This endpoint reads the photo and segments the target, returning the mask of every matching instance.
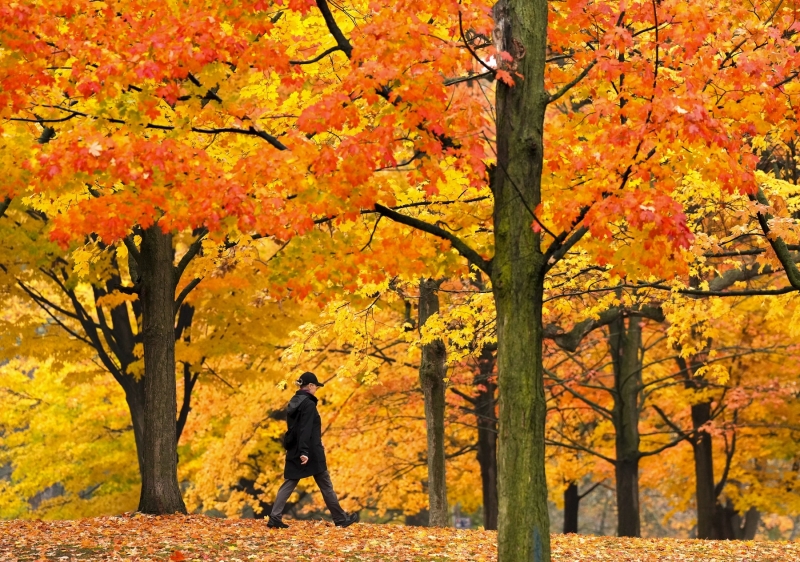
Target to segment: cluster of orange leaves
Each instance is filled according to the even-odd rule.
[[[184,516],[146,516],[138,514],[67,521],[16,521],[0,522],[0,560],[117,560],[224,561],[251,560],[289,561],[303,560],[326,561],[481,561],[496,560],[496,533],[492,531],[358,524],[342,530],[324,521],[294,521],[288,530],[269,529],[263,520],[237,520],[212,518],[200,515]],[[719,562],[736,561],[770,562],[800,559],[800,543],[745,541],[710,541],[659,539],[641,539],[571,535],[552,535],[553,560],[566,562],[599,561],[675,561],[698,560]]]

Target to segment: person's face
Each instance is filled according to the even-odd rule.
[[[307,390],[311,395],[315,395],[318,389],[317,385],[313,383],[309,383],[307,386]]]

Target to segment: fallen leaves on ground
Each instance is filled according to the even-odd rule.
[[[496,559],[496,533],[489,531],[420,528],[391,525],[357,524],[343,530],[323,521],[294,521],[288,530],[268,529],[264,520],[217,519],[204,516],[146,516],[135,514],[70,521],[0,521],[0,560],[32,561],[37,560],[100,560],[241,561],[254,560],[287,561],[307,560],[322,561],[488,561]],[[769,562],[800,560],[800,543],[748,541],[744,542],[728,542],[662,539],[636,539],[574,535],[553,535],[553,560],[557,562],[610,561],[618,562],[637,561]]]

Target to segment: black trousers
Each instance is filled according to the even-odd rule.
[[[341,507],[333,487],[329,473],[326,469],[325,471],[315,475],[313,477],[321,492],[325,503],[332,516],[334,523],[342,523],[346,521],[347,514]],[[278,491],[270,516],[281,519],[286,503],[300,481],[286,479]]]

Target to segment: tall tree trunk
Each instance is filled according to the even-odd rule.
[[[428,490],[429,502],[429,525],[435,527],[445,527],[450,525],[447,497],[445,462],[444,427],[445,400],[446,352],[444,343],[440,338],[422,346],[422,355],[419,371],[420,381],[423,393],[427,433]],[[439,312],[438,282],[432,279],[422,279],[420,283],[419,316],[420,331],[431,316]]]
[[[621,537],[639,537],[641,532],[640,527],[640,520],[638,474],[639,459],[635,457],[630,459],[617,460],[615,468],[617,508],[617,535]]]
[[[517,67],[514,87],[498,80],[496,93],[497,119],[497,168],[493,178],[495,255],[492,264],[492,283],[497,313],[499,412],[498,471],[499,512],[498,562],[550,562],[550,530],[545,473],[545,400],[542,357],[542,323],[543,287],[546,264],[541,247],[541,236],[533,227],[533,211],[540,204],[543,163],[543,127],[548,94],[543,83],[547,45],[548,0],[502,0],[494,6],[496,48],[511,54]]]
[[[152,514],[187,513],[177,480],[176,427],[177,403],[176,393],[174,304],[175,292],[173,254],[171,235],[163,233],[157,224],[143,231],[140,254],[138,263],[142,280],[141,292],[145,373],[144,382],[145,414],[144,433],[144,466],[139,511]]]
[[[495,397],[496,385],[492,379],[495,362],[493,350],[486,345],[482,350],[479,359],[479,370],[473,381],[477,394],[474,402],[478,432],[478,443],[477,458],[480,467],[482,484],[483,502],[484,528],[488,530],[496,530],[498,513],[497,474],[497,421],[495,409]]]
[[[693,428],[695,433],[691,441],[694,457],[696,485],[697,533],[697,539],[713,539],[720,538],[715,531],[717,498],[713,464],[713,458],[712,439],[710,434],[700,429],[704,424],[710,420],[711,404],[707,402],[691,405],[691,415]]]
[[[618,527],[618,536],[640,537],[640,517],[638,469],[640,457],[640,438],[638,425],[640,412],[639,398],[642,387],[642,372],[641,349],[642,336],[641,321],[636,318],[629,318],[626,329],[625,318],[621,316],[610,325],[609,339],[615,378],[614,405],[614,414],[616,457],[615,469]]]
[[[570,533],[578,533],[578,527],[580,498],[578,484],[575,482],[570,482],[564,492],[564,516],[563,531],[565,534]]]

